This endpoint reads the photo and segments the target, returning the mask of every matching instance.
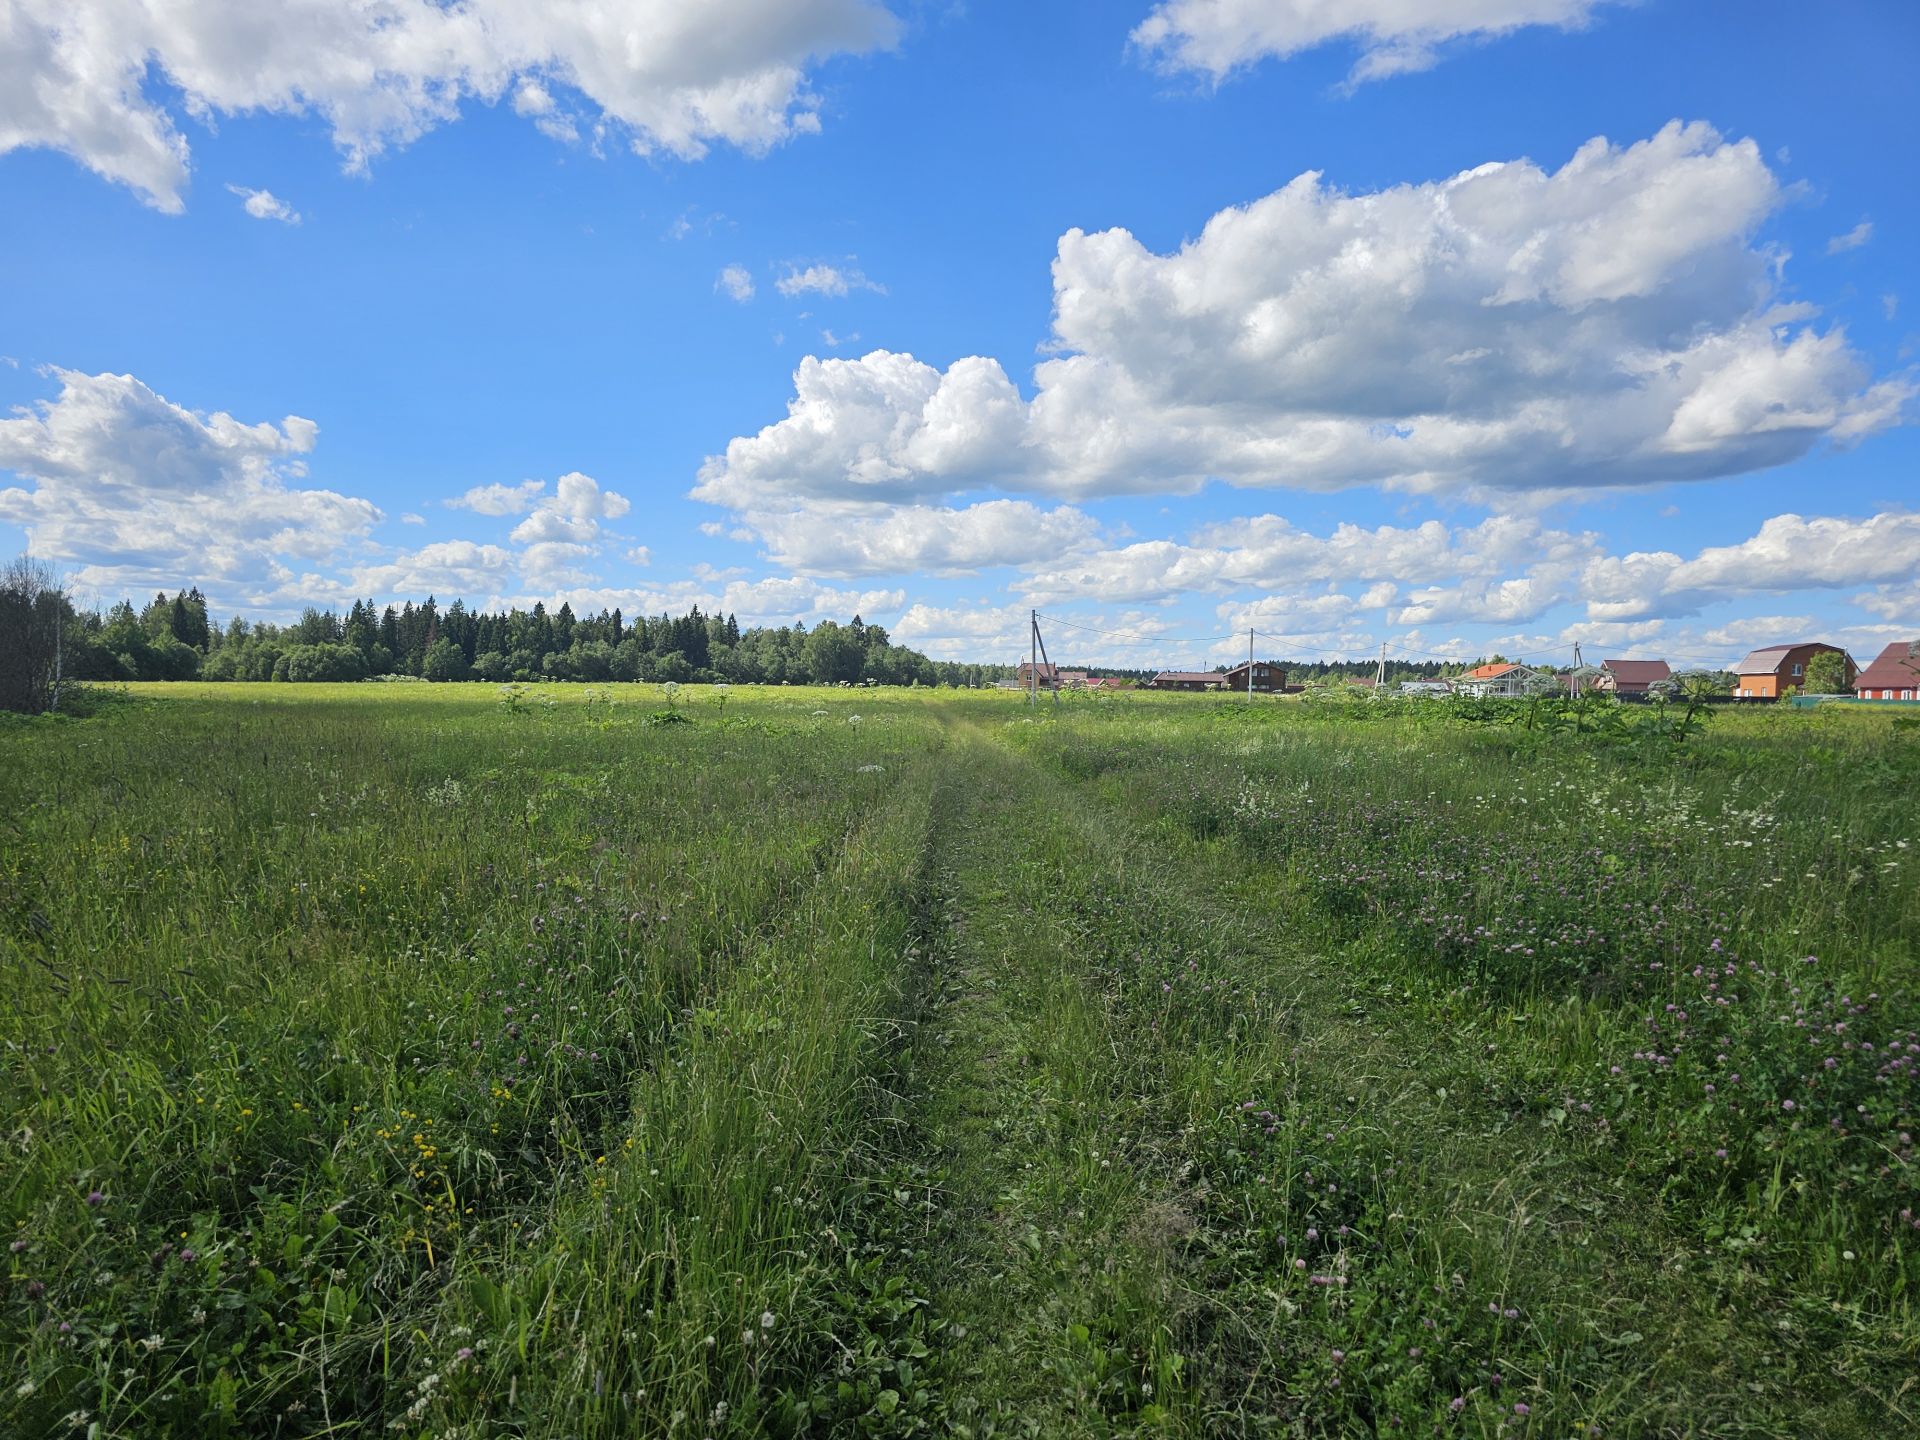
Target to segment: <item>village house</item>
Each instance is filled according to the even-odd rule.
[[[1059,677],[1058,667],[1050,663],[1042,662],[1035,664],[1031,662],[1020,662],[1017,668],[1015,677],[1019,687],[1024,689],[1033,686],[1037,677],[1038,688],[1057,688]]]
[[[1845,657],[1845,682],[1851,687],[1858,671],[1851,658],[1839,647],[1821,641],[1763,647],[1748,654],[1736,668],[1737,681],[1735,695],[1744,698],[1777,698],[1790,689],[1797,689],[1803,685],[1807,664],[1819,653],[1837,653]]]
[[[1663,660],[1608,659],[1602,662],[1600,673],[1592,678],[1591,686],[1594,690],[1623,695],[1647,695],[1654,684],[1671,679],[1672,674],[1669,664]]]
[[[1277,693],[1285,688],[1286,669],[1274,661],[1244,662],[1227,671],[1222,678],[1226,689],[1239,693]]]
[[[1524,665],[1510,662],[1494,662],[1475,667],[1455,679],[1456,692],[1476,697],[1524,695],[1538,672]]]
[[[1854,693],[1859,699],[1913,701],[1920,700],[1920,639],[1890,643],[1870,664],[1858,673],[1853,683]]]
[[[1156,690],[1189,691],[1218,690],[1225,684],[1226,676],[1218,672],[1197,672],[1168,670],[1157,673],[1148,687]]]

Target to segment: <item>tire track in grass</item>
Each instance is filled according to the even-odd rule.
[[[939,1432],[969,1437],[1101,1435],[1169,1426],[1167,1400],[1180,1384],[1173,1348],[1173,1264],[1179,1231],[1158,1182],[1152,1156],[1135,1153],[1139,1083],[1108,995],[1095,982],[1078,945],[1086,929],[1058,906],[1088,857],[1073,828],[1032,801],[1037,768],[976,733],[963,733],[955,746],[965,771],[935,849],[946,921],[934,938],[938,996],[912,1052],[910,1122],[944,1195],[944,1207],[912,1267],[911,1279],[945,1328],[937,1384],[925,1421]]]
[[[820,881],[694,1012],[657,1071],[635,1090],[629,1133],[595,1161],[585,1182],[556,1195],[542,1226],[452,1294],[431,1344],[419,1347],[405,1421],[532,1436],[782,1434],[808,1429],[819,1338],[832,1333],[844,1268],[850,1177],[886,1119],[871,1090],[899,1036],[930,808],[925,775],[904,777],[840,849]]]

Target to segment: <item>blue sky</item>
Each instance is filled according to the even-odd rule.
[[[1331,32],[1305,0],[949,5],[892,0],[474,0],[455,8],[398,0],[381,35],[333,0],[201,0],[156,20],[132,0],[23,0],[0,46],[0,504],[0,547],[48,557],[101,602],[198,582],[220,613],[281,614],[358,597],[734,609],[744,623],[863,614],[939,657],[1005,659],[1023,647],[1028,608],[1059,618],[1056,659],[1204,665],[1243,652],[1249,624],[1275,655],[1370,654],[1650,655],[1712,663],[1772,641],[1830,637],[1865,655],[1920,632],[1920,516],[1914,509],[1920,126],[1911,98],[1920,10],[1894,0],[1797,7],[1655,0],[1354,0]]]

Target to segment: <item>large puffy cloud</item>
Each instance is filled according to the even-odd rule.
[[[1883,512],[1862,520],[1782,514],[1766,520],[1754,535],[1734,545],[1707,547],[1690,559],[1665,551],[1597,557],[1585,568],[1581,583],[1591,613],[1604,619],[1628,619],[1654,614],[1687,614],[1720,600],[1739,595],[1836,588],[1867,583],[1893,584],[1910,579],[1920,556],[1920,513]]]
[[[630,502],[620,494],[601,488],[593,478],[573,471],[559,477],[553,495],[535,494],[526,517],[510,532],[509,540],[522,547],[518,560],[524,582],[540,590],[589,584],[593,576],[584,566],[603,550],[606,534],[601,521],[617,519],[630,511]]]
[[[795,373],[796,394],[786,419],[730,442],[725,455],[708,460],[693,493],[698,498],[744,510],[769,500],[833,498],[898,501],[1016,480],[1024,461],[1019,453],[1026,420],[1024,402],[997,362],[975,356],[957,361],[944,373],[909,356],[877,351],[857,360],[805,358]]]
[[[571,472],[558,478],[554,495],[536,499],[525,519],[511,531],[511,540],[520,544],[564,543],[591,546],[602,537],[601,520],[617,519],[628,512],[631,504],[623,495],[602,489],[594,479],[578,472]]]
[[[319,427],[302,417],[248,425],[226,413],[201,414],[172,403],[132,376],[58,370],[59,395],[14,418],[0,421],[0,467],[32,482],[31,487],[0,488],[0,518],[25,528],[35,554],[81,567],[76,577],[80,584],[114,591],[155,577],[177,583],[181,576],[239,585],[263,582],[286,557],[325,560],[363,538],[384,516],[367,500],[298,485]]]
[[[694,495],[741,510],[774,508],[781,500],[921,501],[981,487],[1074,497],[1190,491],[1212,477],[1238,485],[1324,490],[1362,484],[1475,493],[1587,489],[1723,476],[1789,462],[1824,440],[1847,443],[1897,421],[1914,388],[1906,376],[1876,381],[1839,329],[1815,330],[1809,308],[1777,303],[1777,260],[1753,239],[1781,192],[1754,144],[1677,122],[1633,146],[1591,140],[1556,172],[1522,160],[1366,195],[1346,195],[1310,172],[1250,206],[1223,211],[1175,254],[1154,254],[1125,230],[1064,235],[1053,267],[1056,357],[1037,366],[1029,403],[993,360],[970,356],[941,371],[910,356],[880,350],[856,360],[803,360],[787,418],[737,440],[703,466]]]
[[[809,59],[888,45],[898,26],[878,0],[531,0],[380,0],[380,4],[312,0],[13,0],[0,10],[0,152],[27,145],[58,149],[166,211],[181,210],[188,171],[188,144],[148,82],[149,66],[179,91],[184,110],[198,118],[259,112],[320,114],[353,169],[455,117],[468,97],[493,104],[514,86],[514,108],[552,136],[571,137],[582,118],[640,150],[696,158],[715,140],[758,151],[819,125],[804,73]],[[557,85],[578,98],[590,117],[569,115],[551,93]]]
[[[1162,0],[1132,34],[1133,42],[1167,68],[1200,72],[1216,79],[1264,58],[1284,58],[1340,38],[1356,41],[1363,51],[1351,77],[1357,81],[1428,68],[1435,62],[1437,46],[1460,37],[1489,38],[1528,26],[1576,27],[1584,24],[1605,0],[1338,0]]]

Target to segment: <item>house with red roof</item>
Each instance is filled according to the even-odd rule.
[[[1879,655],[1854,678],[1853,689],[1857,698],[1877,700],[1920,701],[1920,639],[1909,641],[1897,641],[1885,647]]]

